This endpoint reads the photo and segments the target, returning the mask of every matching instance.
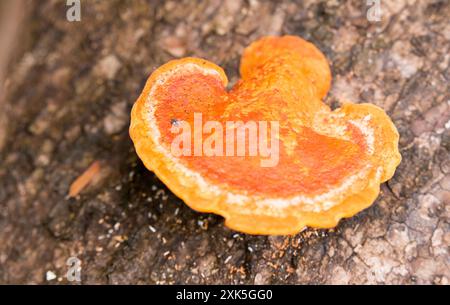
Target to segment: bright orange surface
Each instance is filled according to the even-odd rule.
[[[225,183],[236,189],[247,191],[251,194],[278,196],[287,196],[299,193],[320,193],[338,183],[344,178],[354,173],[365,164],[365,143],[357,129],[353,135],[354,141],[342,140],[318,134],[305,125],[297,133],[291,132],[292,125],[287,118],[290,114],[302,115],[302,104],[285,103],[280,87],[289,85],[289,79],[286,85],[281,81],[279,86],[270,88],[256,85],[259,90],[251,92],[254,97],[250,103],[249,92],[243,90],[245,82],[241,83],[228,93],[220,82],[212,76],[208,77],[199,74],[195,75],[182,76],[169,80],[167,84],[156,92],[155,98],[161,102],[155,113],[163,142],[169,149],[175,135],[170,130],[173,121],[187,121],[193,126],[194,112],[203,114],[203,121],[212,120],[222,122],[224,127],[226,121],[244,121],[279,120],[281,125],[280,136],[280,154],[278,166],[272,167],[260,167],[260,156],[250,157],[226,156],[198,157],[200,156],[183,157],[185,163],[190,167],[215,183]],[[295,139],[296,145],[294,150],[288,153],[285,148],[283,139]],[[263,70],[268,67],[258,68]],[[284,114],[285,118],[280,120]],[[273,111],[273,106],[277,111]]]
[[[152,74],[141,96],[133,109],[130,131],[138,153],[146,166],[153,171],[179,196],[189,205],[197,210],[214,212],[227,217],[226,225],[248,233],[278,234],[294,233],[306,225],[322,227],[334,226],[341,217],[348,217],[371,204],[378,193],[379,184],[391,177],[400,160],[398,149],[398,133],[387,115],[378,107],[368,104],[347,104],[333,112],[321,100],[328,92],[331,80],[329,66],[323,54],[313,45],[298,37],[263,37],[245,50],[241,63],[241,78],[231,90],[226,90],[227,80],[223,70],[210,62],[194,58],[187,58],[167,63]],[[193,177],[187,176],[173,167],[172,162],[158,151],[158,144],[170,151],[170,145],[175,136],[170,130],[175,121],[187,121],[193,126],[194,113],[203,113],[203,123],[209,120],[222,122],[224,127],[226,121],[278,121],[280,125],[280,154],[278,166],[272,167],[260,167],[260,156],[230,157],[211,157],[185,156],[178,159],[186,168],[200,174],[209,184],[219,186],[222,191],[244,195],[247,199],[237,207],[231,198],[203,190]],[[331,208],[321,208],[309,213],[302,203],[287,208],[275,207],[263,207],[257,203],[263,198],[288,199],[299,195],[307,197],[326,193],[338,188],[348,179],[355,176],[359,177],[344,194],[335,194],[330,200]],[[146,111],[148,103],[154,103],[154,121],[160,134],[159,141],[152,138]],[[357,124],[366,124],[371,135],[364,134]],[[163,76],[172,71],[178,71],[167,79]],[[189,64],[200,68],[193,71],[188,69]]]

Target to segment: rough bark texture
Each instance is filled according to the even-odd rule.
[[[16,39],[20,42],[10,65],[5,87],[6,102],[1,106],[7,120],[0,133],[0,188],[0,283],[66,283],[67,259],[74,256],[82,261],[81,283],[436,283],[447,284],[450,279],[450,97],[449,92],[450,70],[450,6],[448,1],[381,1],[381,22],[368,22],[365,1],[154,1],[106,1],[82,1],[82,22],[66,21],[66,1],[34,1],[28,4],[30,11],[24,30]],[[244,47],[256,38],[270,34],[290,34],[302,36],[316,44],[329,57],[333,73],[333,88],[326,101],[335,108],[344,98],[356,102],[371,102],[385,109],[393,119],[401,135],[400,144],[403,160],[392,180],[382,186],[382,192],[373,206],[350,219],[343,220],[335,230],[308,230],[291,237],[250,236],[227,230],[221,217],[193,212],[168,190],[138,159],[128,135],[129,112],[149,74],[157,67],[172,58],[188,55],[206,58],[224,67],[232,83],[238,78],[239,58]],[[76,198],[66,198],[71,183],[98,159],[102,167],[94,182]]]

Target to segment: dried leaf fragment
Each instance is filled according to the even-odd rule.
[[[96,161],[90,165],[71,185],[69,191],[68,197],[71,198],[75,197],[81,192],[97,177],[100,172],[101,167],[100,165],[100,161]]]

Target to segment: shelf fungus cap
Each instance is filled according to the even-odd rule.
[[[154,71],[132,110],[130,132],[137,153],[147,168],[152,171],[179,197],[189,206],[197,211],[214,213],[224,216],[227,227],[250,234],[294,234],[306,227],[333,228],[344,217],[350,217],[371,205],[378,195],[381,183],[391,178],[401,159],[398,149],[399,134],[391,120],[383,110],[375,105],[344,103],[342,107],[332,111],[322,100],[330,89],[331,75],[326,57],[312,44],[296,36],[263,37],[245,49],[240,66],[241,78],[231,90],[226,90],[228,80],[222,68],[204,59],[186,58],[170,61]],[[237,147],[244,136],[244,155]],[[182,151],[174,154],[174,142]],[[179,140],[187,129],[192,133]],[[234,146],[231,134],[238,143]],[[251,133],[256,125],[257,133]],[[256,144],[252,146],[256,136]]]

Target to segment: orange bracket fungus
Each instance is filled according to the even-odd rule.
[[[226,90],[228,80],[222,68],[203,59],[185,58],[168,62],[153,72],[132,110],[130,132],[137,153],[147,168],[154,172],[173,192],[192,208],[198,211],[215,213],[224,216],[227,227],[251,234],[295,234],[305,227],[328,228],[336,226],[341,218],[349,217],[370,206],[378,195],[381,183],[391,178],[401,159],[398,149],[399,135],[393,123],[384,111],[375,105],[346,103],[340,108],[332,111],[322,100],[330,89],[331,75],[326,57],[312,44],[296,36],[264,37],[245,48],[240,67],[241,78],[231,90]],[[252,126],[261,127],[263,122],[269,122],[258,130],[256,144],[252,146]],[[246,147],[239,153],[238,143],[234,146],[233,139],[238,142],[243,135]],[[180,141],[180,131],[192,131]],[[244,132],[238,133],[243,124],[227,124],[230,122],[244,122]],[[175,153],[173,149],[175,141],[182,153]],[[276,135],[269,140],[264,140],[268,134]],[[198,117],[202,119],[199,126]]]

